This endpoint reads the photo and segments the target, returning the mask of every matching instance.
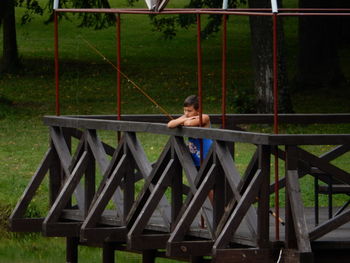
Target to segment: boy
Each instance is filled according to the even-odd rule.
[[[176,119],[169,121],[167,125],[170,128],[174,128],[180,126],[185,126],[196,127],[200,126],[199,111],[199,106],[198,97],[195,95],[189,95],[185,100],[183,105],[184,107],[184,115],[183,115]],[[201,149],[200,144],[201,146],[201,140],[196,138],[189,138],[189,148],[193,161],[198,170],[201,163],[200,157]],[[212,144],[212,140],[203,138],[202,140],[203,150],[203,159],[205,158]],[[208,115],[202,114],[202,127],[209,128],[210,126],[210,119]]]

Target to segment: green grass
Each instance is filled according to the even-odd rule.
[[[19,49],[24,69],[17,74],[0,75],[0,235],[0,262],[62,262],[64,258],[64,241],[59,238],[44,238],[38,235],[18,235],[7,232],[4,223],[22,193],[48,147],[48,132],[41,120],[42,116],[55,114],[55,96],[53,51],[53,24],[43,25],[43,18],[37,16],[31,24],[17,26]],[[159,32],[152,32],[147,15],[122,15],[122,71],[155,99],[170,113],[180,113],[182,101],[187,95],[197,92],[196,75],[196,42],[195,27],[180,31],[174,41],[164,40]],[[60,44],[60,94],[62,114],[116,114],[116,76],[115,70],[81,40],[86,39],[115,64],[116,59],[115,44],[115,29],[111,28],[99,31],[77,28],[74,16],[71,21],[61,20],[59,29]],[[229,112],[235,112],[234,98],[238,90],[249,90],[252,86],[252,71],[250,53],[250,37],[248,19],[244,17],[231,17],[229,21],[228,42],[228,58]],[[218,32],[202,43],[203,61],[204,110],[209,113],[220,113],[220,67],[221,63],[220,50],[221,36]],[[337,90],[300,91],[292,93],[292,99],[296,112],[350,112],[349,89],[345,87]],[[158,109],[137,91],[124,79],[122,85],[123,102],[122,113],[159,113]],[[297,46],[296,34],[297,24],[295,18],[288,18],[285,23],[288,29],[286,37],[289,75],[292,77],[295,71],[295,50]],[[349,133],[348,125],[336,126],[313,125],[309,127],[297,126],[282,126],[280,131],[288,133]],[[151,161],[155,161],[167,139],[166,137],[140,134],[139,137]],[[239,171],[243,172],[255,148],[247,144],[238,144],[235,156]],[[31,214],[44,213],[47,209],[47,187],[44,183],[29,210]],[[100,261],[100,249],[80,248],[81,262],[93,262]],[[312,180],[309,176],[303,179],[302,190],[307,205],[313,205]],[[134,254],[117,253],[122,262],[139,262],[140,258]],[[344,49],[341,58],[345,69],[349,68],[350,63],[349,51]],[[331,146],[307,147],[318,154],[325,153]],[[345,169],[349,169],[346,155],[339,159],[336,164]],[[105,133],[103,138],[115,145],[115,134]],[[270,132],[272,127],[249,127],[262,131]],[[23,9],[17,8],[17,17],[23,13]],[[280,175],[283,176],[283,164],[280,163]],[[281,200],[282,205],[284,196],[282,191]],[[345,74],[350,74],[350,70],[345,70]],[[335,201],[340,204],[342,199]],[[321,200],[326,205],[326,199]]]

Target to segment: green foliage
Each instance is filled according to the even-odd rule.
[[[18,0],[17,5],[21,7],[25,6],[26,10],[22,17],[21,18],[21,23],[22,25],[32,21],[34,15],[43,15],[44,11],[44,9],[39,3],[39,1],[35,0]]]
[[[154,30],[162,32],[165,39],[171,39],[175,37],[179,29],[188,29],[192,25],[196,23],[196,15],[190,14],[178,14],[180,15],[163,17],[164,16],[150,15],[152,25],[154,26]],[[206,24],[201,32],[201,37],[205,39],[209,37],[210,35],[219,31],[222,19],[222,15],[209,15]],[[187,8],[222,8],[222,0],[192,0],[183,7]],[[228,7],[235,8],[239,5],[246,4],[246,0],[228,0]],[[140,0],[128,0],[129,5],[133,5]]]

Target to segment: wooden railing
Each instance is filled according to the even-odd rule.
[[[205,262],[204,256],[209,256],[216,262],[245,259],[249,262],[276,262],[279,250],[283,249],[285,258],[289,258],[291,253],[297,254],[295,262],[311,261],[318,240],[350,221],[348,209],[315,227],[308,224],[300,188],[299,178],[316,170],[320,171],[318,178],[326,182],[325,174],[331,174],[334,181],[350,185],[350,174],[330,162],[350,151],[350,134],[289,135],[283,134],[278,135],[229,130],[185,127],[173,129],[167,128],[165,124],[153,121],[165,122],[164,117],[144,115],[140,116],[123,116],[123,121],[113,120],[113,116],[44,116],[44,123],[49,126],[51,143],[47,152],[9,219],[13,231],[24,231],[41,232],[46,236],[67,236],[67,261],[76,262],[77,244],[101,244],[104,248],[104,262],[113,262],[114,249],[126,249],[144,253],[147,262],[152,262],[152,258],[159,255],[198,262],[198,258]],[[281,239],[277,241],[273,235],[274,227],[271,219],[270,196],[274,187],[270,182],[270,157],[275,154],[285,162],[285,177],[280,178],[279,187],[286,189],[285,211]],[[25,218],[25,212],[47,173],[49,177],[50,208],[45,218]],[[206,138],[214,140],[212,147],[198,172],[194,165],[183,137]],[[168,136],[168,140],[155,163],[149,161],[138,138],[138,133]],[[315,122],[324,123],[349,122],[349,115],[317,115],[307,116],[285,115],[282,119],[287,123],[310,123]],[[238,142],[256,145],[256,150],[244,172],[240,173],[232,154],[233,144]],[[235,125],[242,123],[268,123],[272,120],[270,115],[262,116],[263,121],[256,116],[250,115],[243,117],[228,115],[229,120],[235,119]],[[323,155],[317,156],[301,148],[300,145],[336,145],[334,149]],[[102,141],[99,132],[105,130],[122,134],[116,148]],[[219,116],[210,116],[214,123],[219,123]],[[341,232],[349,242],[350,233]],[[98,177],[97,168],[102,176]],[[75,147],[71,146],[76,139]],[[141,184],[141,190],[136,186]]]

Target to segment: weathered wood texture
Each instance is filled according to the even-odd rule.
[[[78,261],[76,251],[78,244],[93,244],[103,247],[103,262],[114,262],[114,249],[134,251],[144,255],[143,262],[151,262],[159,255],[195,262],[205,262],[211,260],[203,256],[212,257],[212,262],[276,262],[280,255],[282,262],[312,262],[322,248],[333,250],[350,248],[350,231],[337,231],[350,224],[349,210],[345,210],[329,220],[321,215],[321,224],[316,227],[312,224],[303,203],[299,179],[305,176],[315,176],[323,182],[328,182],[325,174],[332,175],[334,182],[350,186],[350,174],[332,162],[350,151],[350,134],[336,135],[325,134],[317,135],[274,135],[233,130],[194,128],[185,127],[174,129],[167,128],[163,117],[151,115],[136,116],[122,116],[123,121],[117,121],[114,116],[46,116],[43,121],[50,126],[50,147],[10,217],[11,230],[20,232],[41,231],[47,236],[67,236],[67,261]],[[281,240],[274,240],[275,223],[270,206],[270,196],[273,192],[274,184],[270,185],[271,158],[275,153],[285,165],[285,176],[280,178],[279,189],[285,188],[286,200],[281,206],[286,208],[286,213],[280,216]],[[50,197],[50,208],[45,218],[26,218],[26,211],[37,190],[49,172]],[[165,135],[169,138],[155,163],[151,164],[137,136],[138,132]],[[213,144],[207,156],[203,161],[199,170],[195,167],[183,137],[208,138],[213,139]],[[337,123],[350,121],[349,115],[282,115],[282,123]],[[232,148],[235,142],[249,143],[257,146],[246,169],[241,173],[232,155]],[[231,127],[243,123],[271,123],[273,115],[230,115]],[[330,145],[336,145],[332,150],[319,156],[305,150],[301,145]],[[115,147],[104,142],[99,132],[103,130],[115,131]],[[220,117],[212,115],[213,123],[218,122]],[[141,186],[141,190],[136,192],[136,182]],[[342,234],[341,240],[337,240],[338,232]],[[279,145],[277,153],[271,149]],[[102,176],[98,178],[97,168]],[[156,120],[161,123],[149,123]],[[73,141],[77,147],[72,147]]]

